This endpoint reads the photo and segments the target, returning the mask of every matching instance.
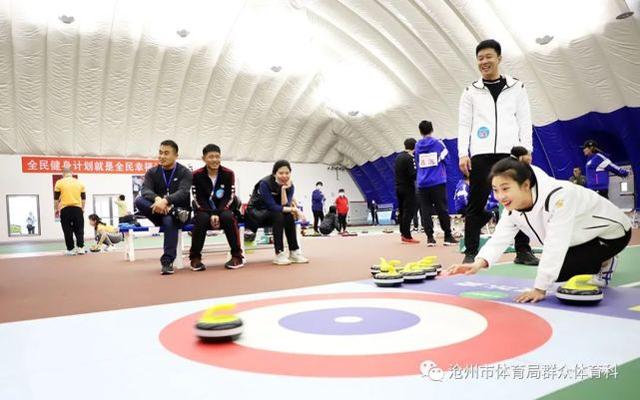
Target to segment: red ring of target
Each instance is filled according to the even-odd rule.
[[[487,320],[488,327],[479,335],[457,343],[437,348],[390,354],[358,355],[326,355],[286,353],[247,347],[236,343],[212,344],[203,343],[193,334],[193,328],[202,312],[195,313],[179,319],[166,326],[160,333],[160,341],[169,351],[193,361],[230,369],[261,373],[315,377],[367,377],[416,375],[420,373],[419,366],[424,360],[432,360],[445,371],[452,365],[466,366],[489,364],[512,358],[534,350],[549,340],[553,329],[544,319],[528,311],[500,303],[436,294],[398,292],[394,293],[351,293],[308,295],[257,300],[237,304],[235,312],[286,303],[320,300],[382,298],[416,300],[441,303],[464,308],[480,314]],[[246,326],[245,329],[260,329],[255,326]]]

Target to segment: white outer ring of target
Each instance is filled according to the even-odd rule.
[[[487,320],[480,314],[465,308],[436,302],[387,298],[385,299],[344,299],[295,302],[257,308],[241,312],[237,314],[243,321],[245,328],[244,333],[236,343],[241,346],[277,352],[316,355],[360,355],[389,354],[424,350],[456,344],[481,334],[488,326]],[[418,323],[408,328],[390,332],[358,335],[334,335],[305,333],[284,328],[278,323],[282,318],[298,313],[326,309],[347,307],[369,307],[384,308],[412,313],[421,318]]]

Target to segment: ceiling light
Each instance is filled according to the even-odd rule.
[[[76,19],[72,16],[68,16],[63,14],[59,18],[60,21],[66,24],[70,24],[74,22],[75,20]]]
[[[180,36],[180,37],[185,38],[191,33],[189,31],[185,29],[182,29],[175,32]]]
[[[349,110],[348,115],[354,117],[358,115],[359,115],[359,111],[355,110],[354,111],[350,111]]]
[[[554,36],[546,35],[545,36],[536,38],[536,43],[540,45],[545,45],[549,43],[553,40]]]
[[[630,17],[635,13],[632,11],[627,11],[622,13],[617,16],[616,15],[616,19],[620,20],[625,19]]]
[[[280,66],[273,66],[270,68],[273,72],[277,73],[281,71],[282,69],[282,67]]]

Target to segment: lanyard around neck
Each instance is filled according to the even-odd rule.
[[[165,171],[163,168],[162,174],[166,187],[167,194],[169,194],[170,190],[170,186],[171,182],[173,179],[175,172],[177,168],[177,163],[172,170],[172,171],[168,180],[167,180],[166,176]]]

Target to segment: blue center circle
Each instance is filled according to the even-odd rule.
[[[279,320],[279,324],[284,328],[303,333],[333,335],[351,335],[374,334],[390,332],[406,329],[419,323],[420,319],[417,315],[407,312],[393,309],[372,307],[346,307],[344,308],[335,308],[307,311],[289,315]]]

